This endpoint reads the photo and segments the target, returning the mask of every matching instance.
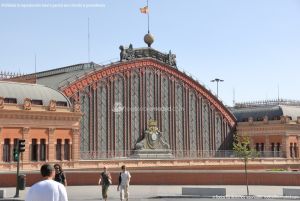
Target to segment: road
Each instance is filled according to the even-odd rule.
[[[130,201],[168,201],[177,200],[186,201],[184,200],[191,201],[199,200],[202,201],[211,201],[215,198],[193,198],[180,198],[182,195],[182,187],[188,187],[184,186],[175,185],[171,186],[161,185],[135,185],[130,187],[129,191],[130,193]],[[69,201],[97,201],[101,200],[101,186],[67,186],[66,188],[68,193]],[[249,186],[250,194],[258,196],[269,196],[271,197],[282,196],[282,189],[287,188],[300,189],[300,187],[296,186]],[[192,187],[215,188],[226,188],[226,196],[232,196],[229,201],[239,201],[246,200],[246,197],[239,197],[246,194],[246,186],[189,186]],[[109,201],[115,201],[119,200],[119,193],[116,186],[114,185],[109,187],[108,197],[109,195]],[[6,190],[6,197],[12,197],[15,193],[15,188],[1,188]],[[26,192],[30,189],[27,186],[25,191],[20,191],[20,198],[24,199]],[[254,198],[249,200],[261,201],[266,199],[260,198]],[[267,199],[268,201],[277,201],[280,199]],[[216,200],[227,200],[228,198],[223,198],[215,199]],[[157,198],[159,196],[162,198]]]

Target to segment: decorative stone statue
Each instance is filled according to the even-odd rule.
[[[49,111],[56,111],[56,101],[54,100],[50,100],[49,104],[48,108],[49,106]]]
[[[127,49],[123,48],[125,47],[121,45],[119,48],[121,52],[120,53],[120,61],[129,60],[131,60],[135,58],[135,52],[131,43]]]
[[[167,62],[170,66],[177,67],[176,59],[176,55],[174,53],[173,55],[170,49],[167,59]]]
[[[132,44],[130,44],[128,48],[127,48],[122,45],[119,47],[120,51],[120,62],[132,60],[136,58],[149,58],[155,59],[168,64],[172,67],[177,68],[176,58],[176,54],[172,54],[171,49],[168,54],[162,53],[157,51],[157,50],[150,48],[138,48],[134,49]]]
[[[169,144],[166,142],[162,134],[159,130],[157,126],[157,122],[154,120],[149,120],[148,123],[148,127],[146,131],[144,131],[144,135],[143,138],[138,141],[135,146],[134,153],[133,157],[144,158],[171,158],[172,156]]]
[[[119,48],[121,52],[120,53],[120,61],[126,60],[127,56],[126,51],[124,47],[124,46],[121,45]]]
[[[130,60],[135,58],[135,52],[134,52],[132,44],[130,44],[128,49],[126,50],[127,56],[127,60]]]

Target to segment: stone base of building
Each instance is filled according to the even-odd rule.
[[[145,149],[143,150],[134,150],[133,155],[132,154],[131,158],[148,159],[171,159],[175,157],[172,154],[171,150],[167,149],[157,149],[153,150],[149,149]]]

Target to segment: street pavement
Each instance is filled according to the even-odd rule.
[[[188,198],[182,196],[182,187],[192,187],[215,188],[226,188],[226,200],[230,198],[231,201],[238,201],[248,199],[263,200],[267,199],[271,201],[274,200],[282,199],[283,192],[282,188],[287,188],[300,189],[300,187],[296,186],[249,186],[250,195],[254,195],[257,197],[245,197],[246,193],[246,186],[205,186],[201,185],[197,186],[161,185],[132,185],[129,190],[130,194],[130,201],[154,201],[158,200],[163,201],[182,200],[186,201],[193,200],[199,200],[200,198]],[[69,198],[69,201],[97,201],[101,200],[101,186],[66,186]],[[117,190],[117,186],[113,185],[109,187],[109,200],[114,201],[119,200],[119,193]],[[11,198],[15,195],[15,188],[0,188],[2,189],[6,189],[6,197]],[[30,189],[27,186],[25,191],[20,191],[20,199],[24,200],[26,192]],[[215,199],[217,198],[201,198],[202,201]],[[217,199],[225,199],[225,198],[220,197]]]

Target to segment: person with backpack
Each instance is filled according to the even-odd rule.
[[[102,184],[102,196],[105,201],[107,201],[108,196],[107,194],[109,185],[112,184],[112,180],[111,175],[107,170],[107,168],[108,167],[104,166],[103,171],[100,175],[99,181],[98,183],[99,185]]]
[[[64,185],[65,186],[67,186],[67,181],[66,176],[63,171],[62,167],[58,164],[55,164],[54,167],[55,171],[55,175],[54,180]]]
[[[126,166],[124,165],[121,167],[122,171],[119,176],[119,184],[117,188],[118,191],[120,191],[120,200],[123,201],[128,201],[129,195],[129,185],[131,177],[130,172],[126,170]]]

